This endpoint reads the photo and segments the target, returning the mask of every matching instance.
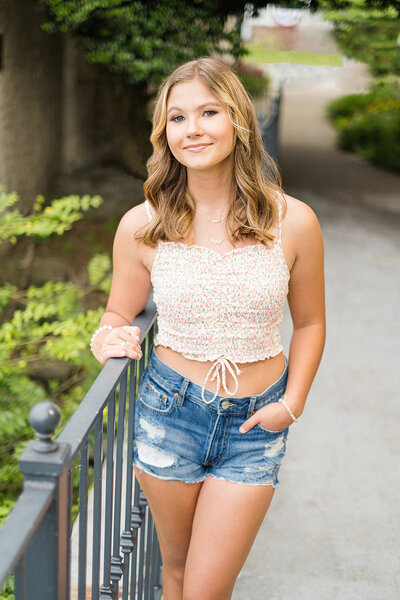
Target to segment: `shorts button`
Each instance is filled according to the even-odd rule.
[[[174,393],[174,397],[178,397],[180,395],[178,393]]]
[[[221,406],[223,409],[227,409],[230,406],[231,402],[230,404],[229,400],[224,400],[223,402],[222,400]]]
[[[146,387],[149,387],[150,385],[148,381],[146,384]]]

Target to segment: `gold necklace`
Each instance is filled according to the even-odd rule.
[[[223,242],[228,240],[228,238],[218,239],[209,237],[200,233],[199,235],[205,239],[206,239],[214,245],[219,245]],[[213,220],[205,219],[209,222],[217,223],[222,221],[222,220],[226,218],[226,214],[225,217],[222,218],[217,220]]]
[[[215,245],[219,245],[223,242],[228,240],[228,238],[221,239],[211,238],[202,234],[197,234],[199,235],[210,242]]]
[[[222,242],[227,240],[228,238],[223,239],[219,239],[211,238],[205,236],[207,240],[211,242],[212,244],[216,245],[220,245]]]
[[[211,220],[206,217],[205,218],[208,222],[213,223],[219,223],[223,221],[226,217],[228,215],[223,216],[222,218],[218,219],[211,219]],[[196,209],[196,213],[198,210],[199,209]]]

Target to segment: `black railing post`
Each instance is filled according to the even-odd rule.
[[[278,90],[272,97],[271,100],[270,109],[268,115],[258,115],[258,123],[264,146],[269,155],[273,158],[276,163],[278,163],[279,155],[279,123],[281,103],[283,94],[283,86],[281,83]]]
[[[20,468],[24,476],[24,489],[55,486],[55,493],[51,503],[38,528],[29,542],[15,572],[15,600],[68,600],[69,596],[70,507],[71,499],[70,479],[66,465],[68,460],[69,444],[54,442],[52,436],[60,420],[59,408],[50,402],[41,402],[31,410],[30,420],[39,440],[30,442],[20,460]]]

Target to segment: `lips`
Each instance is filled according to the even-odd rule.
[[[185,149],[192,152],[198,152],[206,148],[212,144],[196,144],[198,145],[193,145],[187,146],[183,149]]]

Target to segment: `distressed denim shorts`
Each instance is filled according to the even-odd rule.
[[[206,405],[201,396],[201,386],[174,370],[158,357],[153,347],[139,387],[135,408],[134,465],[140,470],[164,480],[177,480],[188,483],[201,482],[208,476],[248,485],[271,485],[275,488],[279,486],[278,475],[281,461],[285,453],[288,428],[280,431],[266,430],[258,424],[245,434],[239,433],[239,427],[253,412],[270,403],[278,401],[285,392],[288,370],[287,361],[285,357],[285,368],[279,379],[259,395],[236,397],[217,396],[212,403]],[[205,399],[210,400],[214,394],[205,389]]]

